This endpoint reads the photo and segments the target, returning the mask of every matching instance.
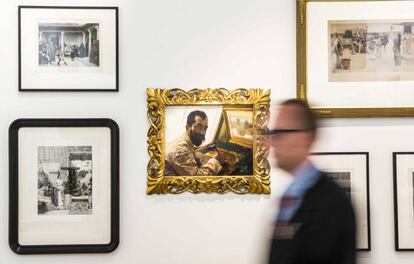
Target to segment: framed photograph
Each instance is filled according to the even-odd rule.
[[[9,244],[11,249],[18,254],[84,253],[105,253],[115,250],[119,242],[119,126],[111,119],[18,119],[11,124],[9,132]]]
[[[395,235],[395,251],[414,251],[414,164],[414,152],[393,152],[393,179],[394,187],[394,213]]]
[[[78,7],[58,6],[18,6],[18,16],[19,84],[19,91],[119,91],[118,56],[118,7],[88,7],[82,6]]]
[[[320,117],[393,117],[414,116],[414,108],[412,104],[414,97],[414,30],[414,16],[411,11],[414,7],[414,1],[376,0],[297,0],[297,96],[309,102]]]
[[[268,148],[264,141],[263,133],[267,131],[267,123],[269,114],[270,90],[256,89],[238,89],[231,91],[223,88],[213,89],[194,89],[187,91],[180,89],[170,89],[148,88],[148,118],[150,125],[148,133],[148,150],[150,158],[147,168],[148,172],[147,189],[147,194],[164,194],[169,193],[176,194],[185,192],[198,193],[221,193],[233,192],[239,194],[255,193],[260,194],[270,194],[270,168],[267,158]]]
[[[369,194],[369,154],[366,152],[322,152],[318,153],[312,153],[311,158],[316,167],[327,173],[328,177],[335,181],[344,191],[351,200],[356,214],[357,230],[357,249],[361,251],[370,251],[371,247],[370,230],[370,217]]]

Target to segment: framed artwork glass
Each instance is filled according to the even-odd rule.
[[[414,97],[414,69],[412,61],[414,60],[414,17],[411,11],[414,7],[414,1],[358,0],[297,0],[297,97],[306,100],[310,103],[317,114],[322,117],[379,117],[414,116],[414,110],[412,104]]]
[[[104,7],[42,6],[18,6],[18,19],[19,81],[19,91],[119,91],[118,56],[118,7]]]
[[[229,138],[229,142],[237,143],[241,145],[247,146],[251,146],[253,139],[253,120],[252,111],[248,108],[239,108],[229,109],[223,108],[223,113],[225,116],[225,121],[226,121],[230,137]]]
[[[115,250],[119,242],[119,130],[117,125],[113,120],[107,119],[18,119],[12,123],[9,130],[9,244],[11,249],[18,254],[81,253],[103,253]]]
[[[150,157],[148,165],[147,194],[164,194],[169,193],[176,194],[185,192],[198,193],[220,193],[233,192],[239,194],[255,193],[266,194],[270,193],[270,167],[267,159],[268,148],[264,141],[263,132],[267,131],[267,123],[269,114],[270,90],[256,89],[238,89],[231,91],[223,88],[213,89],[194,89],[187,91],[180,89],[170,89],[148,88],[148,118],[150,125],[148,133],[148,150]]]
[[[414,164],[414,152],[393,152],[393,164],[394,210],[395,238],[395,251],[414,251]]]
[[[312,162],[340,186],[351,200],[356,214],[357,232],[357,249],[361,251],[368,251],[371,249],[370,228],[369,183],[369,154],[366,152],[321,152],[317,153],[312,153],[311,158]]]

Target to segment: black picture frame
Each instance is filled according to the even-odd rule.
[[[414,159],[414,152],[392,152],[393,160],[393,187],[394,209],[394,231],[395,247],[395,251],[414,251],[414,242],[408,247],[404,247],[400,239],[399,232],[403,225],[398,222],[402,219],[399,216],[399,210],[402,211],[403,207],[399,205],[399,200],[398,202],[399,194],[399,178],[402,182],[404,180],[399,177],[403,177],[397,172],[399,171],[398,158],[400,156],[406,156],[404,157],[412,156]],[[411,198],[414,194],[414,187],[412,183],[411,190]],[[411,182],[414,176],[413,171],[411,171],[412,175],[411,176]],[[407,234],[409,230],[405,230]],[[411,209],[414,210],[414,208]],[[407,169],[409,168],[404,168]]]
[[[18,91],[21,92],[119,92],[119,15],[119,8],[116,6],[43,6],[23,5],[19,5],[18,8]],[[115,30],[114,34],[115,40],[115,86],[113,89],[91,88],[64,88],[60,89],[56,88],[48,88],[40,87],[35,89],[31,88],[23,87],[22,80],[22,25],[21,21],[22,17],[22,9],[43,9],[48,10],[52,9],[67,10],[73,10],[77,9],[82,10],[113,10],[115,14]]]
[[[365,167],[366,181],[365,180],[366,188],[365,187],[366,195],[366,209],[364,210],[366,214],[366,219],[363,219],[363,221],[366,221],[366,242],[367,240],[366,246],[361,246],[357,245],[357,250],[360,251],[371,251],[371,239],[370,216],[370,201],[369,196],[370,198],[369,191],[369,153],[367,152],[315,152],[310,154],[312,155],[310,156],[336,156],[341,155],[339,156],[354,155],[360,155],[364,157],[365,157],[365,164],[364,162]],[[358,237],[362,235],[357,233],[357,241],[359,240]],[[355,204],[353,209],[358,210],[356,205]],[[362,220],[356,219],[357,221],[357,226],[360,221]],[[361,227],[361,224],[359,224],[359,228],[357,230]]]
[[[9,126],[9,245],[12,251],[18,254],[48,254],[71,253],[108,253],[114,251],[117,247],[119,243],[119,128],[116,122],[110,119],[104,118],[99,118],[95,119],[17,119]],[[110,182],[110,202],[108,202],[110,220],[108,233],[110,234],[110,241],[106,244],[56,244],[26,245],[20,243],[19,238],[19,199],[20,195],[26,195],[19,193],[19,130],[24,128],[109,128],[110,142],[104,143],[110,146],[110,157],[106,154],[107,159],[110,160],[110,165],[106,172]]]

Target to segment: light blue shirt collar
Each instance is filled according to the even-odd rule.
[[[302,198],[308,189],[309,189],[316,183],[320,176],[320,172],[309,160],[305,160],[293,173],[294,180],[287,189],[284,195],[293,196],[293,197]]]
[[[280,221],[290,221],[300,206],[302,202],[304,196],[307,190],[314,186],[322,174],[320,172],[309,160],[305,160],[293,173],[294,179],[285,192],[282,198],[285,197],[292,197],[296,198],[292,204],[288,207],[280,208],[277,218]]]

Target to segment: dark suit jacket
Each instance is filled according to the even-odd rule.
[[[299,208],[287,226],[280,228],[280,225],[276,224],[271,245],[269,259],[269,264],[355,264],[356,260],[356,228],[354,212],[350,200],[339,186],[322,173],[322,175],[315,185],[307,191]]]

